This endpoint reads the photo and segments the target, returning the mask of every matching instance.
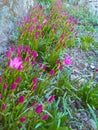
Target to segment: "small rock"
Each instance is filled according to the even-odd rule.
[[[98,76],[96,76],[95,79],[96,82],[98,82]]]
[[[96,67],[92,64],[91,63],[90,68],[94,70],[95,68]]]
[[[72,81],[76,79],[78,77],[72,74],[70,77],[71,82]]]

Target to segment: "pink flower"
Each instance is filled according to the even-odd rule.
[[[98,72],[98,68],[97,67],[96,72]]]
[[[11,87],[12,90],[16,90],[17,84],[15,83],[13,83]]]
[[[59,64],[60,64],[60,59],[58,59],[56,63]]]
[[[41,64],[40,62],[39,67],[42,68],[42,63]]]
[[[51,77],[52,76],[53,76],[55,72],[53,68],[49,73]]]
[[[64,35],[63,33],[60,38],[62,40],[63,40],[65,36]]]
[[[32,57],[35,59],[38,55],[36,51],[33,51],[32,53]]]
[[[37,104],[36,99],[33,103],[32,101],[32,106],[35,106]]]
[[[45,66],[44,64],[43,69],[46,70],[46,65]]]
[[[41,30],[42,28],[39,24],[38,26],[38,30]]]
[[[48,20],[44,19],[43,24],[46,25],[47,21]]]
[[[47,120],[49,117],[48,113],[47,115],[46,113],[42,118],[42,120]]]
[[[39,80],[35,77],[32,81],[35,86],[37,84],[37,80]]]
[[[38,39],[40,35],[40,33],[38,32],[36,32],[36,39]]]
[[[10,58],[11,56],[11,51],[10,50],[8,51],[6,56],[8,57],[6,58]]]
[[[44,105],[40,104],[36,107],[35,112],[39,114],[42,113],[43,107],[43,106]]]
[[[34,85],[32,89],[34,91],[36,91],[36,85]]]
[[[25,97],[24,96],[20,96],[18,100],[18,103],[23,103],[25,99]]]
[[[11,51],[14,52],[15,48],[13,44],[11,47]]]
[[[35,60],[32,60],[32,66],[34,66],[35,62]]]
[[[9,65],[9,66],[18,70],[24,69],[23,68],[22,62],[21,58],[17,57],[16,57],[12,60],[11,58]]]
[[[64,64],[67,65],[71,65],[72,63],[71,59],[68,57],[67,56],[64,60]]]
[[[0,83],[2,83],[2,77],[0,77]]]
[[[26,62],[29,62],[30,61],[30,57],[28,55],[26,58]]]
[[[0,101],[2,98],[2,94],[0,92]]]
[[[20,83],[21,81],[21,77],[19,77],[16,79],[16,83]]]
[[[26,117],[22,117],[21,119],[20,117],[20,122],[25,122],[26,121]]]
[[[47,101],[51,104],[52,103],[54,99],[54,95],[51,95],[48,99]]]
[[[2,104],[2,111],[6,110],[6,104]]]
[[[7,85],[5,82],[3,88],[6,90],[8,86]]]
[[[59,68],[59,70],[62,70],[63,69],[63,65],[60,65]]]

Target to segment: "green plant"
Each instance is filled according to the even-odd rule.
[[[67,13],[62,12],[62,4],[59,2],[57,2],[52,4],[50,11],[46,14],[43,13],[44,11],[43,7],[41,10],[40,6],[36,7],[30,14],[31,15],[26,16],[22,22],[20,22],[19,26],[19,30],[20,34],[19,36],[18,43],[24,45],[29,45],[31,49],[31,50],[35,50],[38,52],[39,60],[44,60],[44,61],[47,65],[47,69],[50,70],[53,68],[56,62],[59,57],[60,52],[65,49],[66,49],[66,44],[68,44],[68,46],[73,46],[74,37],[76,36],[72,35],[76,24],[77,24],[77,21],[75,19],[69,18],[70,17],[65,14]]]
[[[93,38],[89,36],[84,36],[86,37],[81,37],[80,40],[81,44],[80,47],[84,50],[90,50],[91,49],[94,42],[94,39]]]
[[[98,119],[95,113],[93,108],[88,104],[89,105],[87,105],[92,116],[96,124],[96,129],[98,129]]]
[[[77,92],[77,94],[81,100],[83,104],[83,105],[87,107],[87,103],[88,104],[93,107],[98,108],[98,101],[97,103],[98,95],[98,84],[93,81],[93,79],[91,79],[87,82],[84,82],[80,87]]]

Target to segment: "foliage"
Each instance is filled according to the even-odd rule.
[[[77,24],[77,20],[73,19],[73,18],[68,16],[65,11],[64,13],[62,10],[62,4],[59,2],[55,2],[57,3],[53,3],[51,8],[49,12],[45,15],[44,13],[44,9],[42,8],[41,10],[40,6],[36,7],[28,16],[24,17],[24,19],[19,25],[19,30],[20,34],[19,36],[18,43],[24,45],[29,45],[31,49],[32,50],[36,50],[38,53],[39,58],[44,61],[47,65],[47,67],[50,71],[53,68],[56,62],[59,57],[60,52],[65,49],[66,49],[66,45],[69,44],[69,46],[72,46],[72,41],[73,43],[75,35],[72,35],[76,24]]]
[[[78,93],[77,93],[80,98],[81,98],[82,102],[86,107],[87,105],[88,104],[93,107],[98,108],[98,101],[97,103],[98,95],[98,84],[93,81],[93,79],[91,79],[87,82],[83,82],[85,83],[81,84],[80,88],[78,89]]]

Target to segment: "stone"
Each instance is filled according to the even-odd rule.
[[[95,68],[96,67],[92,64],[91,63],[90,68],[94,70]]]
[[[29,11],[34,5],[35,1],[33,0],[0,0],[0,47],[2,44],[3,43],[4,45],[4,42],[7,42],[12,39],[12,35],[16,33],[17,21],[18,21],[22,18],[23,18],[24,15],[28,15],[27,14]],[[3,50],[2,47],[0,49],[1,52]],[[13,19],[15,20],[13,23]]]

